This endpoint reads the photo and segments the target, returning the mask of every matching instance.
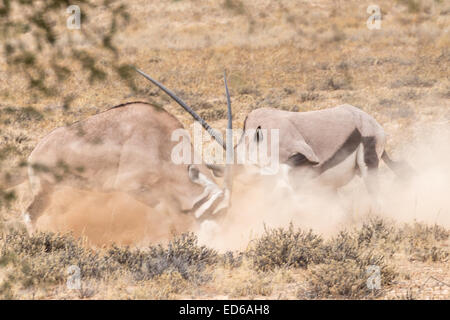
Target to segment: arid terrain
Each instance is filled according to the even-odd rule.
[[[38,221],[39,232],[30,237],[26,234],[21,214],[30,201],[29,188],[26,181],[15,188],[16,198],[0,211],[0,299],[222,299],[450,299],[450,293],[450,2],[435,0],[358,1],[354,0],[216,0],[132,0],[126,1],[131,17],[129,25],[117,35],[120,62],[135,65],[176,92],[216,129],[224,130],[226,126],[226,100],[223,83],[223,70],[227,71],[235,128],[242,128],[245,117],[252,109],[267,107],[300,112],[327,108],[348,102],[372,115],[387,132],[387,150],[393,158],[406,160],[417,172],[410,182],[401,184],[383,163],[379,169],[382,189],[380,209],[372,210],[362,181],[357,177],[340,192],[340,200],[312,197],[290,200],[274,194],[263,185],[257,187],[236,180],[232,208],[220,234],[212,238],[185,232],[196,231],[194,217],[153,211],[120,192],[110,194],[67,189],[58,190],[52,198],[51,207]],[[30,92],[24,75],[11,73],[4,60],[0,60],[0,146],[1,171],[16,175],[39,140],[55,128],[78,121],[122,103],[132,101],[147,101],[161,106],[181,121],[189,130],[194,120],[161,91],[137,74],[131,81],[137,89],[133,90],[119,77],[111,75],[106,82],[90,82],[78,75],[79,64],[66,61],[73,73],[53,97]],[[380,6],[382,17],[380,29],[369,29],[367,7],[372,4]],[[81,269],[81,289],[70,289],[67,284],[70,265]],[[367,282],[373,275],[373,265],[380,273],[380,286],[370,287]],[[100,7],[90,19],[90,23],[101,23],[106,8]],[[79,32],[65,29],[64,20],[58,32]],[[66,97],[70,97],[70,108],[65,107]]]

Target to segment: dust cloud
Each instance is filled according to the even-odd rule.
[[[251,239],[262,233],[265,227],[286,227],[291,222],[296,226],[305,230],[312,229],[326,238],[334,235],[342,229],[356,227],[371,217],[379,216],[398,223],[423,222],[429,224],[438,224],[450,228],[450,127],[448,122],[440,124],[431,124],[417,129],[412,142],[396,150],[391,156],[393,160],[405,162],[415,170],[407,180],[399,179],[383,162],[380,166],[379,174],[380,190],[376,200],[370,197],[361,178],[356,177],[336,194],[319,187],[294,195],[286,190],[274,190],[274,181],[252,184],[235,184],[232,209],[221,224],[219,231],[212,234],[206,230],[200,229],[199,240],[221,250],[242,249],[246,247]]]
[[[167,241],[174,235],[189,231],[195,219],[186,214],[175,214],[164,210],[160,211],[150,208],[121,192],[107,193],[85,191],[64,187],[53,193],[49,208],[37,221],[36,226],[38,230],[54,231],[65,233],[71,233],[76,237],[81,237],[94,246],[99,246],[111,244],[144,246],[150,243],[163,243]]]
[[[380,191],[377,203],[370,198],[361,179],[356,177],[345,187],[336,194],[319,188],[308,190],[302,193],[294,194],[283,188],[274,190],[275,181],[270,179],[248,180],[236,178],[234,184],[231,210],[222,218],[214,228],[203,229],[189,214],[168,212],[152,209],[122,193],[104,193],[81,191],[68,188],[59,190],[53,195],[50,207],[37,223],[38,229],[72,233],[78,237],[86,237],[90,243],[99,246],[114,243],[140,246],[151,243],[168,241],[173,235],[188,231],[196,231],[199,237],[199,242],[215,248],[221,251],[245,248],[251,239],[262,233],[265,227],[286,227],[291,222],[296,226],[305,230],[312,229],[326,237],[333,235],[344,228],[350,228],[366,221],[368,217],[377,215],[400,223],[418,221],[450,227],[450,126],[446,123],[419,128],[413,140],[406,146],[393,148],[392,159],[406,161],[416,172],[406,181],[400,179],[382,163],[379,171]]]
[[[397,157],[403,159],[413,166],[415,172],[409,181],[402,183],[397,180],[386,182],[382,192],[383,205],[381,214],[401,222],[408,222],[415,221],[431,224],[437,224],[450,228],[450,121],[423,126],[415,132],[415,142],[405,145]]]

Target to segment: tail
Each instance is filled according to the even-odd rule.
[[[403,180],[407,180],[411,178],[414,174],[415,172],[413,168],[406,162],[402,161],[393,161],[388,155],[386,151],[383,151],[381,158],[386,164],[397,176]]]

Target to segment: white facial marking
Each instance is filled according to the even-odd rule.
[[[224,195],[223,199],[218,206],[217,206],[212,214],[214,215],[219,212],[223,209],[229,207],[230,195],[230,194],[229,190],[224,189]]]
[[[197,179],[193,180],[193,182],[197,183],[205,188],[202,194],[197,198],[195,202],[197,202],[203,199],[209,195],[209,199],[204,203],[196,210],[194,214],[196,218],[200,218],[219,198],[224,196],[224,191],[219,188],[214,182],[209,179],[203,174],[199,173]]]
[[[200,218],[215,202],[218,198],[223,196],[223,191],[219,189],[213,189],[210,194],[210,198],[204,203],[199,207],[195,213],[195,217],[198,218]]]

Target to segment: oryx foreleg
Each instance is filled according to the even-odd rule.
[[[357,153],[357,165],[360,171],[362,179],[363,179],[366,186],[368,192],[375,202],[375,205],[378,209],[380,205],[379,196],[379,191],[378,170],[379,160],[376,152],[375,145],[375,139],[372,137],[363,137],[363,142],[359,147]]]

